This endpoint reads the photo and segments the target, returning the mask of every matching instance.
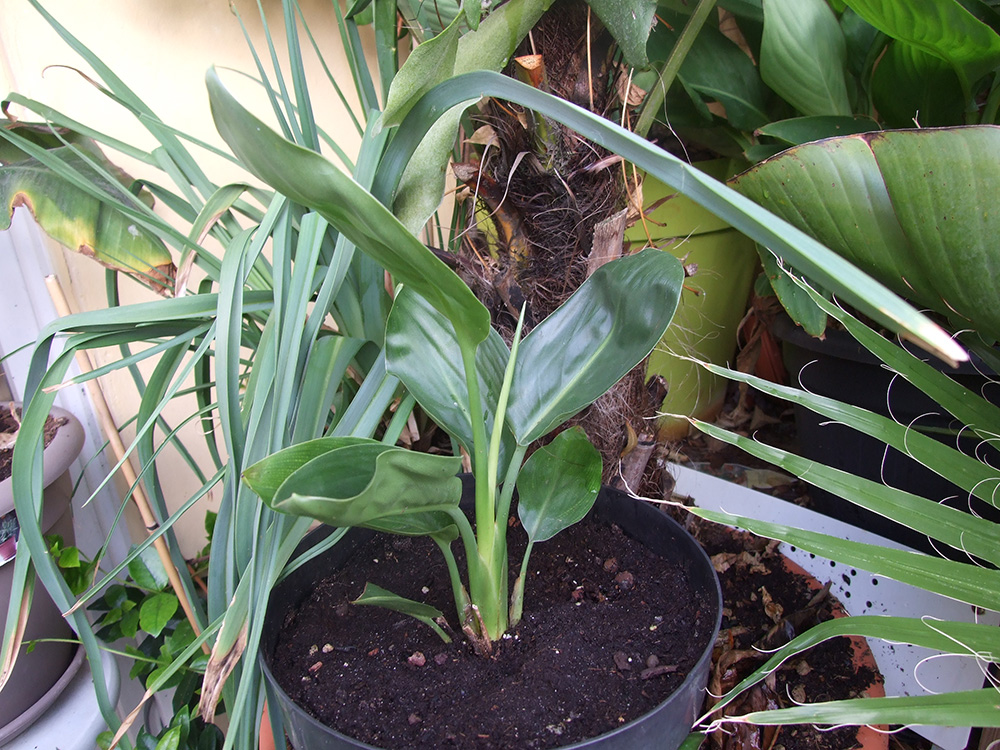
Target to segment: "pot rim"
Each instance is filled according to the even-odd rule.
[[[49,413],[51,417],[67,419],[67,423],[59,428],[50,444],[44,449],[43,486],[47,487],[65,472],[81,452],[84,442],[84,432],[82,424],[71,412],[53,405]],[[13,476],[0,481],[0,517],[14,510],[13,485]],[[22,402],[8,402],[20,407]]]

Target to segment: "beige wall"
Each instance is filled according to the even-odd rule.
[[[253,73],[255,69],[238,21],[226,0],[97,0],[88,4],[74,0],[42,0],[45,8],[93,51],[167,123],[208,142],[223,146],[212,125],[204,85],[205,72],[212,65]],[[0,93],[14,91],[54,107],[70,117],[143,148],[153,148],[155,141],[130,115],[68,68],[51,66],[71,66],[92,75],[90,68],[68,47],[26,0],[0,0],[4,19],[0,29]],[[75,311],[104,307],[104,270],[84,257],[54,248],[54,265]],[[350,153],[355,153],[360,140],[316,61],[307,48],[312,68],[313,103],[319,123]],[[330,0],[301,0],[301,5],[326,59],[345,91],[353,88],[343,57]],[[103,385],[116,420],[122,423],[135,413],[139,399],[127,375],[122,374]],[[170,486],[170,501],[179,504],[200,485],[178,458],[162,475]],[[202,513],[189,513],[178,527],[185,553],[192,554],[205,544]],[[261,88],[223,70],[223,78],[240,97],[263,115],[270,111],[262,102]],[[263,56],[267,60],[256,1],[238,0],[234,2]],[[217,183],[247,178],[221,159],[198,152],[204,168]],[[279,1],[266,0],[272,34],[282,42],[284,33]],[[126,302],[153,298],[148,291],[128,282]],[[167,417],[177,424],[194,409],[193,403],[180,405]],[[110,155],[137,177],[148,173],[147,168]],[[203,442],[193,427],[185,431],[185,444],[199,448]],[[115,352],[97,353],[98,362],[111,359]]]

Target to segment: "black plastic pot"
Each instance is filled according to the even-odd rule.
[[[772,331],[783,343],[783,360],[793,382],[810,392],[835,399],[885,415],[996,466],[1000,453],[973,436],[955,438],[960,425],[930,398],[902,378],[896,377],[844,330],[828,330],[823,341],[807,334],[784,315],[775,320]],[[964,510],[970,511],[968,494],[908,456],[842,424],[834,423],[802,406],[794,406],[795,418],[801,456]],[[940,554],[922,534],[815,487],[809,492],[817,511],[917,549]],[[983,375],[981,363],[952,370],[933,359],[913,351],[969,389],[995,401],[1000,400],[1000,390]],[[996,509],[976,500],[975,513],[1000,520]]]
[[[722,595],[717,576],[707,555],[689,533],[657,508],[606,487],[599,496],[592,513],[594,518],[617,525],[648,548],[686,572],[692,585],[702,590],[716,608],[714,630],[702,655],[678,690],[651,712],[611,732],[565,747],[595,750],[618,750],[656,748],[662,750],[675,750],[689,733],[704,700],[714,642],[721,623]],[[373,532],[354,530],[328,552],[296,570],[272,591],[266,611],[259,658],[263,672],[271,715],[280,712],[288,738],[296,750],[342,750],[373,747],[342,734],[321,723],[292,701],[275,681],[270,669],[270,662],[286,613],[295,608],[309,595],[316,583],[334,567],[342,565],[358,547],[370,539]],[[306,537],[299,551],[303,551],[330,533],[330,528],[320,528]]]

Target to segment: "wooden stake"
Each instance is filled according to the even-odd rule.
[[[117,461],[121,463],[122,476],[133,490],[131,497],[137,508],[148,533],[152,533],[159,525],[141,485],[129,460],[125,459],[125,447],[97,378],[89,380],[86,384],[103,430]],[[165,540],[160,536],[154,542],[154,547],[166,572],[171,586],[196,636],[201,633],[193,608],[181,581],[180,576],[171,558]],[[54,275],[45,276],[45,282],[59,317],[70,315],[71,311],[61,285]],[[88,373],[94,369],[87,351],[77,350],[75,357],[81,372]],[[205,653],[211,653],[207,643],[202,645]]]

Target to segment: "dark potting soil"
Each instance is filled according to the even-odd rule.
[[[11,412],[11,408],[6,404],[0,404],[0,435],[14,435],[19,428],[20,408],[15,409],[17,419]],[[0,481],[10,477],[12,472],[13,446],[0,448]],[[50,417],[46,421],[44,428],[44,445],[48,446],[61,426],[65,423],[65,419]]]
[[[323,580],[299,611],[289,613],[274,655],[274,676],[292,698],[320,720],[346,734],[382,748],[547,748],[570,744],[609,731],[648,712],[679,686],[704,649],[714,624],[710,604],[688,587],[686,577],[616,528],[584,522],[533,548],[522,623],[495,645],[492,657],[477,656],[461,636],[446,645],[427,627],[410,618],[381,608],[351,605],[367,581],[454,613],[446,570],[439,549],[426,539],[380,537],[357,554],[342,574]],[[523,531],[510,529],[511,544],[523,543]],[[519,564],[520,551],[511,557]]]

